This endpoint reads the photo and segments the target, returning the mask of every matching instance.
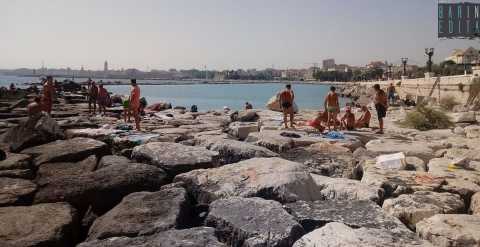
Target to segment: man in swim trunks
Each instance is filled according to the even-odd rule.
[[[280,105],[283,112],[284,118],[284,122],[285,128],[288,128],[287,119],[287,115],[290,115],[290,125],[293,129],[294,127],[294,111],[293,107],[294,97],[294,93],[292,89],[290,84],[287,84],[285,89],[284,90],[280,92],[278,96]]]
[[[335,91],[336,89],[334,86],[330,87],[330,91],[325,98],[325,99],[324,103],[325,109],[328,113],[328,117],[327,124],[328,129],[331,130],[330,125],[331,127],[331,123],[333,120],[333,124],[335,131],[337,128],[337,114],[338,114],[340,110],[338,96]]]
[[[108,91],[104,88],[103,84],[100,84],[98,90],[98,99],[99,111],[101,114],[103,109],[104,116],[106,113],[106,106],[108,105],[109,97]]]
[[[381,89],[379,84],[375,84],[373,87],[376,93],[375,94],[374,101],[377,114],[378,117],[380,130],[376,132],[379,134],[383,134],[384,125],[384,121],[382,120],[386,117],[386,113],[388,106],[388,101],[387,96],[384,90]]]
[[[43,87],[42,107],[44,111],[48,113],[50,115],[52,110],[53,102],[53,98],[55,93],[55,89],[53,83],[53,77],[48,75],[45,83]]]
[[[131,87],[132,85],[129,101],[129,107],[132,114],[133,115],[136,127],[137,130],[140,131],[140,117],[139,113],[140,107],[140,89],[137,84],[135,79],[131,79]]]
[[[341,119],[341,124],[343,129],[350,130],[354,130],[355,126],[355,116],[352,112],[350,106],[347,106],[346,111],[344,115]]]
[[[92,103],[93,105],[93,113],[95,116],[96,112],[96,106],[98,94],[98,88],[96,85],[95,81],[91,81],[88,93],[89,97],[88,105],[89,107],[89,114],[91,113]]]

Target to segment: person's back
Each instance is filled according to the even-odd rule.
[[[294,121],[294,111],[293,106],[294,98],[294,94],[290,84],[287,84],[284,90],[279,93],[279,100],[280,106],[283,112],[284,118],[284,122],[285,128],[288,128],[287,121],[287,115],[291,116],[290,117],[290,126],[293,128],[295,124]]]
[[[90,86],[90,91],[89,93],[90,97],[95,98],[98,96],[99,92],[98,87],[97,88],[96,84],[92,83],[91,88]]]
[[[34,101],[32,103],[28,104],[27,109],[27,113],[29,117],[30,117],[34,116],[38,114],[42,111],[41,102],[41,98],[39,97],[35,97]]]
[[[293,102],[293,93],[291,89],[284,89],[280,94],[280,101],[283,105],[283,103],[288,103],[292,104]]]
[[[130,98],[130,104],[136,106],[140,106],[140,89],[137,84],[132,87]]]

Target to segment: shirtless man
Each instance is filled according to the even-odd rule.
[[[378,117],[380,130],[376,133],[379,134],[383,134],[384,127],[384,123],[383,119],[386,117],[386,113],[388,106],[388,101],[387,96],[384,90],[381,89],[379,84],[375,84],[373,87],[376,93],[375,94],[374,102]]]
[[[293,129],[294,127],[294,111],[293,107],[294,97],[294,93],[292,89],[290,84],[287,84],[285,89],[279,93],[279,100],[281,108],[283,112],[284,118],[284,122],[285,128],[288,128],[287,119],[287,115],[290,115],[290,125]]]
[[[356,128],[369,128],[369,124],[371,119],[371,114],[366,105],[361,107],[362,111],[362,114],[356,122],[355,124]]]
[[[40,113],[41,113],[42,109],[41,102],[41,97],[37,96],[34,99],[34,101],[32,103],[28,104],[27,108],[27,112],[29,117],[33,117]]]
[[[135,79],[131,79],[131,86],[132,86],[130,95],[129,100],[129,108],[133,115],[136,127],[137,130],[140,131],[140,117],[139,113],[140,107],[140,89],[137,84]]]
[[[344,115],[341,120],[342,129],[343,128],[347,130],[353,130],[355,127],[355,116],[352,112],[350,107],[347,107]]]
[[[324,103],[325,109],[328,113],[328,117],[327,124],[328,129],[331,130],[330,125],[331,127],[331,123],[333,120],[333,124],[335,131],[337,128],[337,115],[340,109],[339,104],[338,96],[335,91],[336,89],[334,86],[330,87],[330,91],[325,98],[325,99]]]
[[[89,107],[89,114],[91,113],[92,103],[93,105],[93,113],[95,116],[96,112],[96,108],[98,93],[98,88],[96,85],[95,81],[91,81],[88,93],[89,97],[88,105]]]
[[[106,106],[108,105],[109,97],[108,91],[104,88],[103,84],[100,84],[98,90],[98,100],[99,110],[100,114],[102,114],[102,110],[104,115],[106,114]]]
[[[53,83],[53,77],[48,75],[45,83],[43,87],[43,91],[42,106],[43,110],[49,114],[51,114],[53,103],[53,98],[55,93],[55,89]]]

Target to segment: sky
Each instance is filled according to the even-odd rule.
[[[79,69],[82,65],[87,69],[103,69],[103,64],[106,59],[111,69],[134,68],[143,70],[176,68],[181,69],[200,68],[219,69],[256,68],[261,69],[273,66],[278,69],[293,68],[304,68],[328,58],[335,58],[337,64],[364,65],[373,60],[385,60],[400,65],[400,57],[409,57],[409,63],[423,65],[425,61],[424,48],[435,47],[434,61],[441,61],[455,48],[479,47],[480,41],[452,40],[438,40],[437,35],[437,0],[0,0],[0,68],[9,69],[24,67],[29,68],[40,68],[44,62],[46,67]]]

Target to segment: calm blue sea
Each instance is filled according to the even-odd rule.
[[[220,109],[227,106],[233,109],[241,109],[247,101],[253,104],[254,108],[260,109],[264,108],[268,100],[277,92],[284,88],[284,83],[267,83],[263,84],[207,84],[185,85],[141,85],[141,96],[146,98],[149,104],[161,101],[171,102],[173,106],[182,106],[189,107],[195,103],[200,110]],[[307,109],[320,109],[323,105],[324,96],[327,94],[329,86],[323,85],[293,84],[296,102],[300,108]],[[0,86],[7,86],[12,82],[21,88],[23,83],[30,82],[38,82],[37,78],[20,77],[4,76],[0,75]],[[116,94],[129,94],[130,86],[126,85],[115,85],[113,86],[106,86],[108,90]],[[149,82],[140,80],[137,82]]]

